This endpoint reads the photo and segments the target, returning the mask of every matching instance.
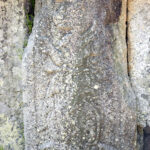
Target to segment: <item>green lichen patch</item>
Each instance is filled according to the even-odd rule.
[[[0,145],[0,150],[4,150],[4,149],[2,145]]]
[[[27,46],[28,42],[28,40],[26,38],[24,41],[23,48],[25,48]]]
[[[22,58],[24,50],[20,48],[18,49],[17,50],[17,54],[20,60],[22,60]]]

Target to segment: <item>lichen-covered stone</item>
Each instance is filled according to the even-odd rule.
[[[129,41],[129,67],[131,82],[134,90],[137,97],[138,113],[138,123],[143,126],[146,126],[146,119],[148,123],[149,125],[150,123],[150,89],[149,80],[150,78],[149,73],[150,61],[149,57],[150,49],[150,36],[149,38],[150,30],[150,2],[146,0],[134,0],[129,3],[129,29],[128,33]]]
[[[132,86],[134,91],[137,98],[137,124],[138,128],[142,128],[143,129],[146,125],[146,121],[150,126],[150,86],[149,82],[150,78],[149,74],[150,72],[150,36],[149,38],[150,32],[150,1],[146,0],[129,0],[129,4],[128,7],[129,11],[128,16],[128,32],[129,62],[129,72]],[[143,132],[138,132],[138,147],[137,149],[143,150]]]
[[[22,99],[21,80],[22,77],[21,72],[21,57],[23,46],[25,31],[24,20],[24,1],[22,0],[16,1],[18,0],[0,0],[0,145],[3,145],[4,149],[7,150],[22,150],[23,148],[23,137],[22,132],[23,134],[22,121],[22,115],[21,111],[22,111],[21,107],[22,103]]]
[[[86,1],[72,0],[59,1],[51,0],[45,0],[37,3],[35,8],[40,8],[36,13],[33,31],[29,39],[28,45],[24,53],[23,60],[23,82],[24,86],[23,93],[23,99],[25,104],[24,113],[24,118],[26,146],[26,150],[61,150],[100,150],[104,149],[109,150],[134,150],[136,141],[136,116],[134,111],[136,106],[135,99],[128,80],[127,69],[126,29],[125,25],[126,17],[126,0],[105,0],[84,0]]]
[[[21,138],[20,137],[18,130],[17,124],[10,121],[9,122],[9,118],[3,114],[0,114],[0,136],[1,142],[0,140],[1,144],[0,145],[4,147],[4,150],[6,149],[7,150],[11,150],[11,149],[15,150],[19,150],[23,149],[21,145],[18,144],[21,144],[23,142]]]

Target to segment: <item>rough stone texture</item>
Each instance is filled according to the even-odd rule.
[[[150,123],[150,86],[149,82],[150,78],[149,74],[150,72],[150,57],[149,59],[150,53],[150,5],[150,1],[146,0],[132,0],[129,4],[129,16],[128,20],[129,22],[128,34],[129,40],[129,67],[131,82],[134,90],[137,97],[138,113],[138,123],[143,126],[146,126],[146,119],[148,122],[149,125]]]
[[[36,4],[36,9],[39,8],[41,9],[36,13],[33,31],[29,39],[28,45],[24,53],[23,60],[23,82],[24,86],[23,93],[23,99],[25,104],[24,113],[24,118],[26,146],[26,150],[103,150],[134,150],[136,139],[136,116],[134,111],[136,106],[134,95],[130,87],[127,74],[127,66],[126,31],[125,23],[126,19],[126,1],[122,0],[86,0],[82,1],[78,0],[46,0],[41,3],[38,1],[40,5]]]
[[[137,98],[137,125],[139,129],[138,130],[138,140],[139,144],[138,145],[138,149],[142,150],[143,138],[143,129],[146,125],[146,120],[149,125],[150,125],[150,82],[149,84],[150,76],[149,77],[150,69],[150,1],[148,0],[129,0],[129,4],[128,9],[129,9],[128,18],[128,23],[129,23],[128,27],[129,57],[129,69],[132,86],[134,90],[135,94]]]
[[[23,137],[22,133],[23,133],[22,125],[21,104],[22,106],[21,81],[21,60],[23,51],[24,31],[25,31],[24,24],[24,11],[23,0],[18,0],[20,1],[14,0],[0,0],[0,145],[1,147],[2,145],[5,150],[22,150],[23,148]]]

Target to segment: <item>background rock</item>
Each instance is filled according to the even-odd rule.
[[[128,30],[129,60],[129,69],[132,87],[133,87],[135,94],[137,98],[137,112],[138,140],[138,149],[142,150],[143,140],[143,129],[146,125],[146,120],[149,126],[150,124],[150,86],[149,82],[150,78],[149,74],[150,74],[150,45],[150,36],[149,38],[150,32],[150,1],[146,0],[132,0],[134,1],[129,1],[129,5],[128,7],[129,11],[128,16],[128,21],[129,23]]]
[[[14,0],[9,0],[5,1],[0,0],[0,146],[2,146],[7,150],[13,149],[14,150],[19,150],[23,149],[23,132],[22,111],[21,107],[22,103],[22,96],[21,77],[22,79],[21,70],[21,61],[23,50],[25,31],[24,20],[25,22],[24,13],[24,5],[23,0],[16,1]]]
[[[128,32],[129,42],[129,63],[130,67],[129,67],[131,82],[134,90],[137,97],[138,107],[138,123],[142,125],[142,126],[146,126],[146,119],[148,122],[149,125],[150,123],[150,111],[149,106],[150,102],[149,99],[150,93],[149,82],[149,67],[150,63],[149,62],[150,42],[149,34],[150,30],[150,22],[149,24],[150,18],[150,2],[141,0],[139,1],[134,0],[129,3],[129,28]]]

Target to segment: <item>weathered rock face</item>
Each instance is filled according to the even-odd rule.
[[[129,55],[130,69],[130,73],[132,85],[137,97],[138,107],[138,123],[143,126],[147,125],[146,124],[146,119],[150,125],[150,88],[149,81],[150,61],[149,57],[150,49],[150,40],[149,36],[150,32],[150,1],[144,0],[146,1],[140,0],[135,0],[131,2],[130,1],[129,10]]]
[[[48,150],[52,149],[59,150],[100,150],[104,149],[109,150],[134,150],[136,138],[136,120],[135,109],[136,105],[134,95],[130,87],[127,74],[127,59],[126,36],[126,1],[122,0],[90,0],[82,1],[74,0],[70,1],[58,0],[45,0],[41,4],[39,0],[36,9],[36,13],[33,31],[29,39],[28,45],[24,53],[23,62],[23,81],[24,85],[23,94],[23,99],[26,107],[24,109],[24,117],[26,146],[26,150]],[[38,7],[41,10],[37,11]]]
[[[28,44],[24,52],[25,38],[26,31],[25,22],[25,12],[31,11],[29,6],[31,1],[19,0],[0,0],[0,146],[7,150],[52,150],[136,150],[149,150],[150,132],[150,89],[149,78],[150,66],[149,62],[150,42],[149,34],[150,30],[150,2],[146,0],[106,0],[86,0],[82,1],[78,0],[36,0],[34,25],[32,33],[28,40]],[[34,14],[32,5],[32,11],[28,17],[29,21],[32,25],[30,15]],[[25,126],[25,149],[24,145],[23,126]],[[24,121],[22,118],[22,106],[24,106]],[[138,130],[138,135],[136,140],[136,125]],[[23,75],[21,72],[21,67],[23,67]],[[22,91],[24,104],[22,102]],[[22,80],[24,86],[22,87]]]
[[[24,23],[24,11],[23,0],[16,1],[12,0],[0,0],[0,147],[3,146],[6,150],[8,149],[19,150],[23,149],[23,137],[22,132],[23,134],[22,123],[21,106],[22,102],[21,89],[21,59],[23,51],[23,44],[25,32]]]
[[[150,86],[149,82],[150,78],[149,74],[150,72],[150,57],[149,59],[150,51],[150,36],[149,38],[150,32],[150,1],[146,0],[132,0],[134,1],[129,1],[129,16],[128,20],[129,24],[128,30],[129,44],[129,68],[131,81],[135,94],[137,98],[137,107],[138,125],[141,130],[139,133],[139,140],[140,144],[138,149],[142,149],[142,145],[143,141],[142,136],[142,128],[146,126],[146,120],[149,125],[150,125]]]

